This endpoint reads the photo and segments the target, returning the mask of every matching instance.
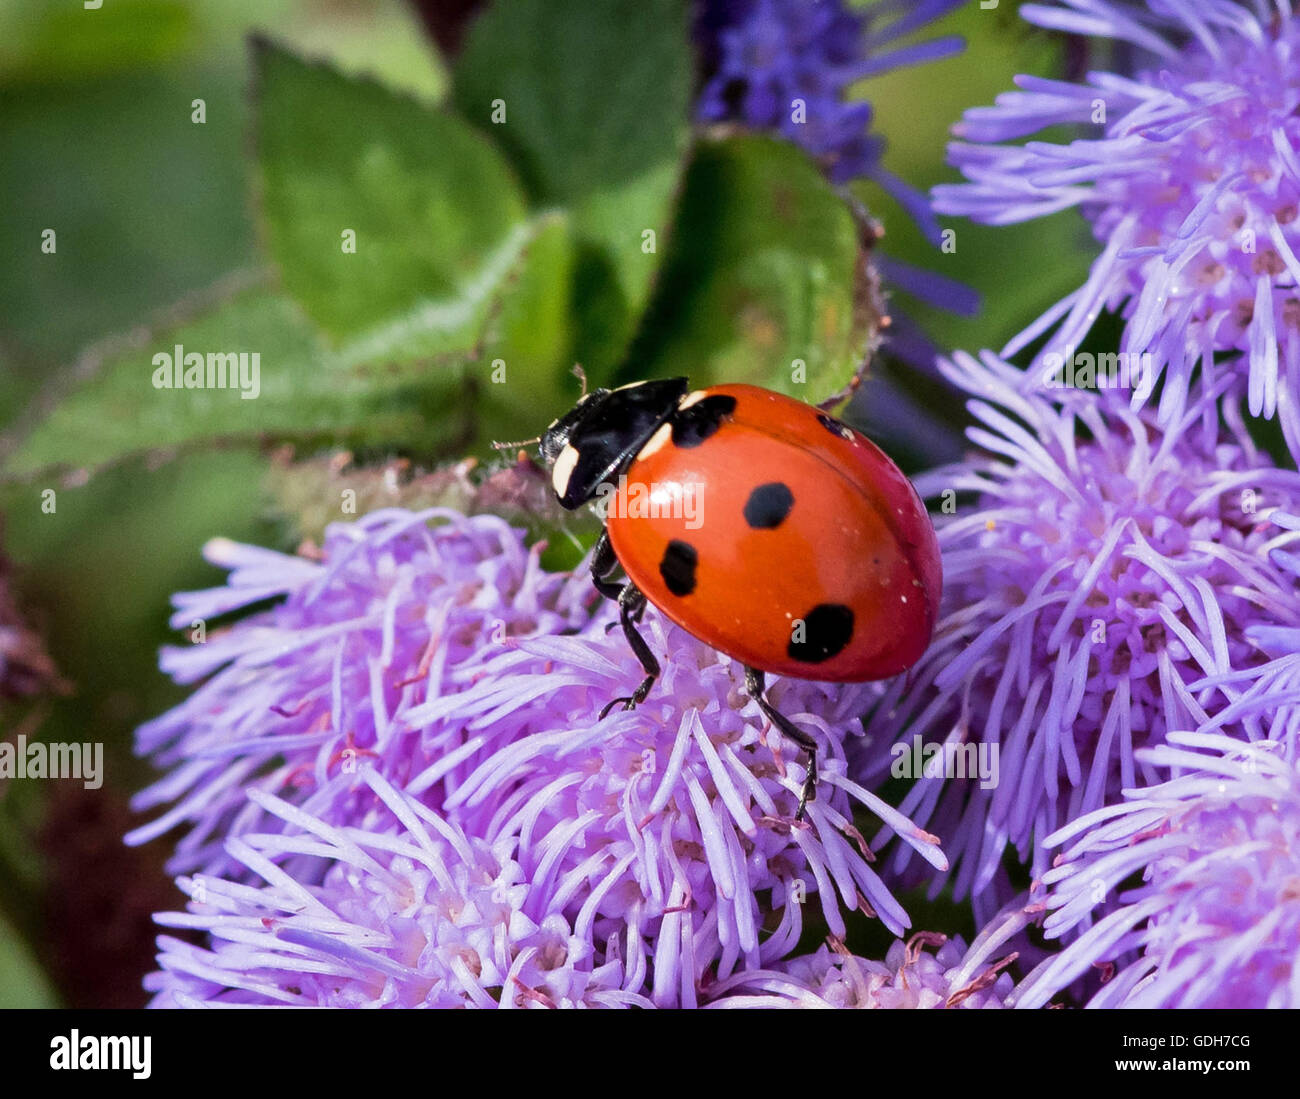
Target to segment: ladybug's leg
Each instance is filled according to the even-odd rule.
[[[765,696],[765,677],[763,672],[751,667],[746,667],[746,688],[751,697],[756,701],[764,715],[808,755],[805,781],[801,793],[795,819],[799,821],[803,818],[807,802],[815,800],[817,773],[817,742],[800,729],[787,717],[774,708]]]
[[[611,600],[618,600],[625,585],[607,578],[618,568],[618,561],[608,537],[607,531],[603,531],[593,550],[590,567],[593,583],[597,591],[604,597]]]
[[[633,709],[644,700],[660,673],[660,665],[635,626],[645,608],[646,596],[630,582],[623,587],[618,599],[620,610],[620,621],[625,635],[634,653],[640,662],[646,675],[632,695],[611,700],[601,711],[600,718],[604,718],[614,706],[621,702],[624,710]]]

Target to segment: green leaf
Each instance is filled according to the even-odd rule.
[[[536,207],[559,206],[571,213],[577,253],[575,304],[583,321],[575,353],[596,382],[607,376],[622,355],[651,293],[687,146],[693,58],[685,8],[681,0],[607,0],[596,14],[586,0],[514,0],[489,7],[474,23],[455,71],[452,98],[467,118],[491,133],[513,158]],[[654,232],[654,250],[650,252],[646,231]]]
[[[263,40],[255,41],[260,191],[266,243],[282,274],[283,284],[324,331],[340,341],[430,302],[483,300],[482,285],[511,267],[502,254],[520,246],[526,213],[520,189],[504,160],[483,136],[454,115],[436,111],[367,80],[343,75],[324,64],[308,63]],[[423,354],[472,346],[483,316],[470,310],[441,346],[418,348]],[[345,251],[347,231],[355,234],[355,252]]]
[[[52,0],[27,0],[21,5],[0,5],[0,35],[6,46],[0,53],[0,72],[6,83],[31,82],[78,81],[142,69],[171,60],[191,47],[201,28],[191,5],[179,0],[115,0],[104,9],[87,11],[81,2],[74,4]]]
[[[92,468],[132,454],[204,443],[252,441],[339,442],[349,445],[402,445],[430,455],[457,448],[465,432],[462,371],[458,368],[426,373],[418,382],[401,372],[359,369],[355,351],[334,351],[290,299],[260,288],[245,290],[214,311],[171,330],[151,335],[142,345],[107,359],[92,379],[64,398],[21,444],[5,468],[12,474],[28,474],[51,467]],[[203,355],[205,380],[210,355],[248,353],[246,373],[225,388],[170,388],[157,383],[173,382],[177,346],[183,359],[192,354]],[[253,392],[253,354],[258,356],[256,397],[244,398],[243,392]]]
[[[467,289],[460,300],[422,303],[406,314],[393,317],[345,344],[338,353],[345,367],[367,373],[398,370],[413,378],[431,378],[460,369],[469,385],[466,397],[466,445],[477,442],[481,451],[492,438],[508,439],[533,434],[573,404],[578,386],[572,375],[571,317],[574,250],[569,219],[560,213],[544,214],[514,234],[484,266],[483,277]],[[463,346],[469,336],[474,345]]]
[[[574,362],[571,341],[572,283],[575,259],[572,223],[561,214],[541,218],[525,256],[502,297],[470,376],[474,381],[480,439],[509,440],[533,436],[576,402],[579,385],[570,371]]]
[[[52,986],[25,944],[8,922],[0,918],[0,1010],[19,1008],[51,1008],[60,1006]]]
[[[697,387],[725,381],[760,384],[809,401],[821,400],[845,384],[859,363],[880,316],[873,279],[855,219],[843,200],[803,152],[786,143],[756,135],[701,139],[688,173],[673,238],[656,297],[622,373],[624,381],[651,375],[688,375]]]
[[[0,221],[0,331],[6,351],[13,350],[15,367],[46,382],[49,374],[88,342],[139,320],[254,260],[255,233],[246,209],[241,137],[246,116],[238,72],[189,65],[183,71],[133,72],[93,81],[62,82],[35,88],[0,88],[0,190],[6,205]],[[67,11],[78,24],[98,23],[113,10],[84,11]],[[200,97],[206,101],[206,123],[191,123],[191,101]],[[45,229],[55,229],[54,253],[41,251]]]
[[[539,226],[520,222],[497,247],[484,256],[476,274],[447,298],[420,297],[407,309],[387,315],[371,327],[358,332],[339,349],[348,364],[375,369],[382,367],[398,368],[416,374],[425,370],[434,356],[458,362],[478,356],[495,312],[500,311],[502,300],[529,261],[528,253]]]

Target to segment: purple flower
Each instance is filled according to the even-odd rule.
[[[466,517],[455,511],[384,509],[353,522],[331,524],[317,560],[215,539],[204,551],[209,560],[231,570],[226,586],[176,596],[172,625],[200,641],[210,621],[276,597],[282,601],[192,645],[163,650],[162,667],[180,683],[204,682],[179,706],[139,728],[137,748],[169,773],[133,801],[137,810],[170,805],[165,813],[127,838],[141,843],[181,824],[190,826],[171,863],[174,871],[220,872],[235,867],[221,847],[225,837],[275,826],[259,802],[246,800],[243,788],[251,783],[337,823],[347,823],[370,803],[355,774],[359,762],[373,759],[394,783],[418,787],[427,804],[434,808],[492,738],[492,729],[471,734],[449,722],[411,721],[414,707],[463,689],[480,675],[484,661],[512,647],[519,637],[576,629],[589,619],[590,583],[580,578],[545,573],[518,531],[494,516]]]
[[[207,946],[161,935],[158,971],[145,980],[155,1006],[494,1007],[654,1006],[629,986],[616,951],[603,951],[610,960],[597,962],[580,912],[576,929],[558,910],[555,897],[512,858],[509,843],[491,845],[470,836],[382,778],[376,767],[368,762],[356,772],[375,806],[358,825],[335,825],[255,788],[249,796],[276,831],[231,838],[227,850],[243,872],[235,879],[197,876],[179,881],[190,897],[186,912],[158,914],[160,925],[208,935]],[[315,881],[303,881],[288,869],[296,860],[324,865]]]
[[[1040,1006],[1094,966],[1119,966],[1117,974],[1088,1001],[1091,1007],[1263,1008],[1300,1007],[1300,771],[1272,742],[1246,743],[1220,733],[1169,733],[1168,743],[1145,753],[1151,765],[1172,771],[1170,780],[1145,789],[1125,790],[1125,801],[1088,814],[1046,839],[1062,850],[1058,865],[1046,873],[1046,934],[1053,938],[1084,925],[1098,905],[1117,896],[1118,906],[1052,958],[1036,968],[1014,993],[1015,1006]],[[1125,880],[1141,872],[1143,884],[1119,893]]]
[[[795,948],[803,928],[802,903],[815,900],[834,935],[846,933],[841,904],[877,916],[897,935],[909,925],[906,914],[870,865],[872,857],[854,823],[854,811],[872,813],[934,867],[947,867],[934,839],[845,775],[843,740],[866,705],[872,688],[780,679],[770,683],[771,701],[821,743],[819,792],[802,823],[792,821],[803,777],[803,755],[770,726],[745,691],[742,668],[650,611],[642,628],[665,670],[645,701],[634,711],[597,719],[602,706],[638,680],[641,672],[622,635],[599,622],[578,637],[533,638],[490,660],[479,683],[414,710],[412,719],[493,732],[499,747],[446,799],[446,813],[492,845],[511,842],[524,873],[559,899],[567,916],[588,912],[594,943],[617,943],[628,973],[645,975],[650,995],[659,1006],[692,1006],[708,981],[776,962]]]
[[[935,210],[997,225],[1018,222],[1078,206],[1104,246],[1085,282],[1003,349],[1008,357],[1054,327],[1029,374],[1053,369],[1047,358],[1077,345],[1104,309],[1122,309],[1126,324],[1121,350],[1131,355],[1151,354],[1151,368],[1134,402],[1146,401],[1163,373],[1159,424],[1175,424],[1191,399],[1197,367],[1204,385],[1226,369],[1247,379],[1250,412],[1257,416],[1279,416],[1293,453],[1300,453],[1300,262],[1295,253],[1300,244],[1300,114],[1300,25],[1286,0],[1247,7],[1218,0],[1151,1],[1139,8],[1102,0],[1066,0],[1064,6],[1029,4],[1020,9],[1025,18],[1042,26],[1129,42],[1156,60],[1134,77],[1092,72],[1083,85],[1025,76],[992,107],[970,110],[956,128],[950,158],[970,182],[935,188]],[[1068,143],[1012,141],[1059,124],[1085,128],[1085,136]]]
[[[1269,740],[1281,744],[1288,758],[1300,758],[1300,628],[1263,622],[1246,628],[1246,636],[1271,657],[1266,662],[1206,679],[1195,686],[1216,688],[1224,694],[1225,703],[1200,730],[1209,731],[1237,727],[1251,740]],[[1293,549],[1300,536],[1300,516],[1278,512],[1270,517],[1279,530],[1266,545],[1271,561],[1293,581],[1300,580],[1300,558]]]
[[[884,140],[869,132],[873,111],[869,102],[845,98],[854,82],[900,67],[940,59],[963,49],[962,39],[950,36],[899,47],[897,42],[957,7],[961,0],[922,0],[908,4],[890,0],[864,12],[849,11],[839,0],[703,0],[696,25],[708,78],[700,94],[698,113],[704,121],[737,120],[753,128],[775,132],[810,152],[836,184],[862,177],[873,179],[896,197],[933,240],[940,235],[927,198],[885,170],[880,163]]]
[[[302,831],[346,847],[407,801],[493,854],[498,872],[530,885],[518,909],[541,928],[553,917],[568,928],[565,952],[604,974],[613,965],[623,991],[644,992],[657,1005],[690,1005],[713,979],[778,961],[795,948],[803,927],[802,904],[815,900],[834,934],[846,933],[841,905],[864,910],[901,935],[909,919],[870,865],[872,856],[853,822],[855,809],[874,816],[940,870],[948,865],[933,838],[845,775],[843,742],[875,689],[790,680],[770,684],[771,699],[820,742],[820,790],[803,823],[793,821],[805,767],[801,751],[783,741],[745,692],[741,667],[650,611],[643,625],[665,671],[637,711],[599,715],[642,674],[608,603],[594,619],[586,608],[590,577],[544,575],[516,532],[500,520],[437,510],[416,513],[391,509],[329,528],[319,562],[218,542],[208,556],[234,567],[228,586],[179,597],[175,625],[216,617],[277,595],[284,600],[199,645],[165,654],[166,666],[182,681],[211,676],[186,702],[141,730],[140,740],[171,772],[140,799],[174,808],[130,837],[138,842],[181,822],[191,827],[174,862],[242,903],[258,874],[267,882],[254,907],[275,906],[282,890],[324,890],[332,884]],[[215,963],[204,952],[170,943],[165,954],[193,977]],[[352,946],[366,938],[356,900],[330,894],[328,919],[354,918]],[[337,855],[349,891],[361,861]],[[424,985],[415,977],[390,997],[407,1003]],[[243,956],[233,947],[213,947],[234,971]],[[463,843],[444,852],[449,867],[470,858]],[[374,958],[357,956],[356,985],[372,988],[362,971]],[[297,998],[305,986],[293,979],[283,990]]]
[[[710,1007],[817,1007],[883,1009],[1002,1008],[1013,989],[1012,977],[1005,971],[1017,958],[1016,952],[1003,953],[1009,940],[1030,922],[1022,902],[1004,909],[980,934],[969,949],[959,937],[951,940],[941,934],[921,932],[892,944],[883,962],[853,956],[838,939],[809,956],[794,959],[767,970],[740,973],[712,987]]]
[[[1274,564],[1270,511],[1300,503],[1300,473],[1277,468],[1253,446],[1226,397],[1227,426],[1220,429],[1215,404],[1222,385],[1162,432],[1150,412],[1133,412],[1125,404],[1071,394],[1058,404],[1021,389],[1021,373],[986,353],[982,363],[962,354],[942,368],[953,382],[977,398],[967,405],[979,424],[967,434],[985,453],[918,479],[917,488],[940,503],[939,536],[945,570],[944,608],[932,646],[908,677],[893,681],[867,727],[875,746],[852,773],[873,776],[888,770],[917,780],[900,808],[939,836],[954,864],[956,896],[974,893],[979,913],[1008,844],[1037,876],[1047,869],[1044,838],[1065,823],[1116,799],[1120,790],[1155,778],[1133,749],[1162,742],[1167,732],[1205,723],[1208,703],[1222,688],[1203,681],[1267,661],[1250,628],[1300,625],[1300,605],[1289,577]],[[949,744],[948,778],[916,774],[917,748],[936,751]],[[956,776],[974,774],[976,751],[998,752],[989,783]],[[963,492],[974,501],[958,508]]]

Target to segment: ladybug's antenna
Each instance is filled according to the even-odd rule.
[[[493,442],[491,445],[495,450],[502,451],[530,446],[539,443],[542,437],[538,436],[527,440],[508,442]]]
[[[530,446],[541,442],[541,435],[530,439],[514,442],[492,442],[493,448],[499,451],[509,450],[514,448]],[[588,384],[584,369],[580,364],[575,364],[572,370],[573,374],[578,378],[581,384],[581,398],[585,398],[588,391]]]

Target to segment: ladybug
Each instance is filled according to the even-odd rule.
[[[809,756],[796,820],[816,794],[816,741],[773,706],[766,697],[765,673],[831,682],[859,682],[892,677],[916,663],[930,642],[941,591],[941,567],[936,535],[924,506],[909,480],[877,446],[826,411],[846,395],[816,407],[754,385],[732,384],[691,391],[684,377],[586,391],[575,408],[551,424],[538,441],[558,503],[570,511],[595,500],[605,510],[605,524],[589,565],[597,591],[618,603],[621,628],[646,675],[630,695],[610,701],[601,716],[620,703],[629,710],[645,699],[661,669],[637,627],[648,602],[699,639],[744,665],[747,690],[766,717]]]

